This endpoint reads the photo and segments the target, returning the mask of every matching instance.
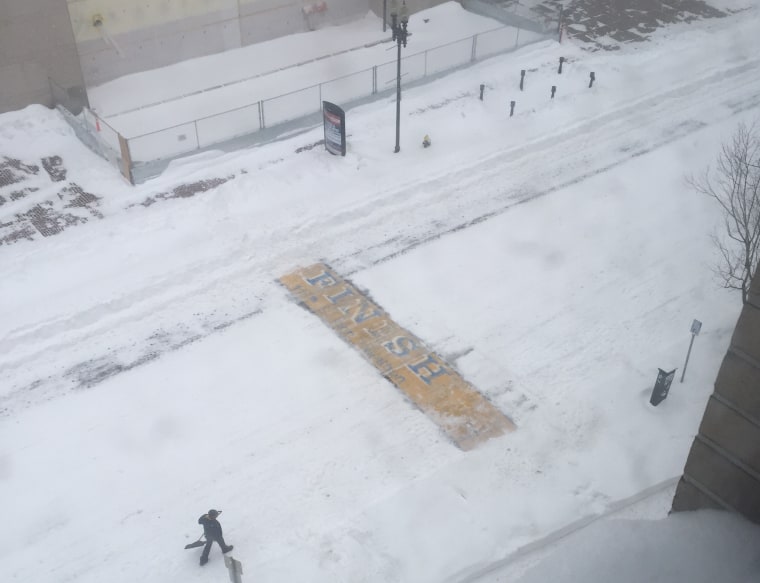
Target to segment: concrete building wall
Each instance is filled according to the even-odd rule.
[[[723,361],[697,435],[694,441],[673,501],[673,511],[682,511],[703,508],[722,508],[739,512],[756,523],[760,523],[760,277],[756,277],[751,289],[749,303],[745,305],[736,326],[729,349]]]
[[[383,0],[65,0],[0,0],[0,111],[19,109],[31,103],[50,105],[55,101],[64,103],[77,112],[87,102],[85,87],[98,85],[122,76],[236,48],[361,17],[371,10],[382,16]],[[445,0],[408,0],[408,8],[414,12],[439,4]]]
[[[311,30],[327,24],[335,24],[366,15],[369,9],[368,0],[245,0],[67,0],[75,39],[86,84],[94,86],[127,74],[155,68],[268,40],[284,35]]]
[[[406,4],[410,14],[433,7],[448,1],[449,0],[407,0]],[[378,16],[382,17],[383,11],[383,0],[369,0],[369,7],[372,12]],[[388,15],[388,22],[390,22],[390,18],[391,0],[386,0],[386,8]],[[398,0],[400,5],[403,0]]]
[[[66,3],[59,0],[0,0],[0,112],[20,109],[31,103],[52,105],[53,99],[49,76],[53,81],[52,87],[58,99],[67,103],[72,109],[77,110],[86,103],[83,78]]]

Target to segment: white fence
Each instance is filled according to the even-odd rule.
[[[395,59],[358,72],[272,98],[261,100],[239,108],[127,139],[129,156],[132,162],[147,162],[172,158],[233,139],[254,134],[260,130],[296,120],[321,111],[323,99],[346,106],[352,103],[395,88],[397,63]],[[509,26],[505,26],[417,53],[401,57],[401,72],[404,84],[455,69],[485,58],[510,51],[545,38],[542,34]],[[119,152],[122,145],[116,132],[91,112],[86,111],[85,118],[90,128],[99,134],[98,138]]]

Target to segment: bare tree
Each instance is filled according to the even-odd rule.
[[[721,257],[715,270],[724,287],[741,291],[743,304],[747,302],[750,285],[757,266],[760,247],[760,127],[755,123],[748,125],[741,122],[730,140],[722,145],[714,171],[709,168],[698,178],[690,178],[689,183],[697,192],[708,195],[719,203],[723,214],[723,231],[712,236]]]

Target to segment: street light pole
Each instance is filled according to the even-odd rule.
[[[391,0],[391,16],[392,38],[397,44],[397,81],[396,104],[396,141],[394,153],[400,152],[400,110],[401,88],[401,51],[402,43],[405,48],[409,34],[407,30],[409,14],[404,0],[400,10],[398,4],[398,0]]]
[[[401,43],[400,40],[397,44],[398,48],[397,65],[397,80],[396,103],[396,139],[394,153],[398,153],[400,150],[400,109],[401,87]]]

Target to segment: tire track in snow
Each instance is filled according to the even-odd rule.
[[[672,90],[637,100],[622,108],[568,127],[556,136],[544,138],[499,153],[500,163],[495,164],[492,157],[472,167],[449,174],[430,182],[431,200],[439,203],[443,197],[456,199],[466,192],[466,201],[459,207],[463,215],[474,209],[469,218],[452,223],[444,229],[440,223],[425,235],[399,249],[386,250],[383,255],[384,242],[360,250],[345,258],[331,259],[332,264],[348,275],[370,265],[396,257],[420,245],[445,235],[474,225],[506,211],[511,207],[551,193],[587,179],[682,138],[710,124],[693,119],[709,106],[726,105],[733,115],[760,105],[760,94],[756,91],[760,81],[760,61],[752,61],[743,65],[701,78]],[[637,118],[647,134],[656,127],[656,138],[633,144],[626,135],[633,118]],[[552,165],[538,176],[526,160],[539,157],[552,160]],[[711,98],[715,87],[737,78],[741,81],[733,85],[730,93],[721,93],[719,101]],[[379,224],[390,225],[390,214],[396,214],[402,199],[389,205],[392,212],[379,219],[374,215],[368,219]],[[482,207],[473,203],[475,198],[482,200],[500,199],[502,203],[493,203],[487,212],[477,212]],[[512,193],[500,186],[504,176],[519,176],[513,182],[515,189]],[[385,246],[393,248],[396,241],[404,236],[403,230],[392,235]],[[598,156],[600,152],[618,152],[612,159]],[[456,191],[446,185],[457,174]],[[591,131],[599,124],[607,124],[604,132]],[[353,213],[354,224],[362,215],[362,211]],[[424,211],[428,202],[416,205],[418,210]],[[686,105],[677,100],[686,97],[692,97]],[[658,128],[663,119],[668,119],[668,125]],[[730,117],[726,115],[721,118],[712,118],[712,123]],[[558,151],[562,154],[546,154],[547,150]],[[529,186],[537,183],[541,179],[542,187]],[[404,191],[399,196],[410,196],[410,192]],[[746,93],[754,93],[754,97],[746,98]]]
[[[709,123],[697,120],[708,110],[724,105],[724,115],[710,119],[714,123],[760,104],[760,60],[748,60],[730,67],[713,71],[673,88],[636,97],[603,114],[563,125],[555,134],[503,149],[478,160],[431,178],[420,179],[378,194],[342,212],[298,225],[288,225],[277,232],[245,242],[246,247],[270,248],[268,255],[241,266],[239,248],[224,257],[192,265],[180,274],[172,274],[141,289],[83,311],[17,329],[0,341],[0,374],[8,379],[30,363],[65,359],[72,345],[92,345],[95,353],[102,351],[99,341],[115,327],[139,321],[149,324],[156,314],[172,314],[177,321],[185,320],[200,296],[220,297],[251,295],[251,281],[267,282],[252,293],[266,297],[268,284],[278,276],[277,266],[326,258],[345,275],[395,257],[442,236],[476,225],[513,207],[584,180],[706,127]],[[5,396],[6,410],[12,410],[14,400],[28,401],[31,397],[17,385],[12,398]],[[30,384],[40,393],[40,383],[62,384],[54,374]],[[390,230],[400,217],[426,217]],[[504,188],[504,176],[511,177],[511,187]],[[632,136],[628,134],[635,121],[639,128]],[[552,167],[544,167],[542,160],[552,160]],[[240,314],[229,314],[231,322]]]
[[[456,195],[461,191],[468,190],[468,206],[472,206],[472,194],[478,193],[470,188],[474,182],[481,186],[488,179],[523,166],[522,159],[534,156],[550,147],[555,149],[577,134],[609,121],[615,122],[625,130],[630,124],[630,113],[639,115],[655,102],[661,103],[665,99],[693,94],[694,89],[722,83],[727,80],[757,68],[758,62],[749,63],[701,78],[673,90],[637,100],[623,107],[580,123],[567,125],[562,134],[537,140],[527,145],[505,149],[473,165],[462,168],[432,180],[417,182],[381,199],[384,207],[389,208],[393,214],[397,214],[401,202],[406,201],[416,202],[415,206],[426,210],[430,208],[426,200],[420,204],[419,199],[410,195],[418,190],[420,184],[425,184],[439,202],[442,192],[451,191],[450,184],[456,184]],[[100,321],[107,315],[123,311],[148,299],[154,298],[175,283],[169,277],[137,292],[78,314],[73,318],[68,316],[53,322],[47,322],[31,330],[22,332],[24,336],[49,336]],[[351,232],[365,232],[366,222],[358,227],[355,219],[368,217],[376,223],[385,221],[384,217],[378,221],[375,213],[371,213],[368,208],[377,209],[377,200],[373,199],[359,207],[332,217],[328,220],[310,224],[309,231],[323,233],[351,222]],[[421,241],[426,241],[479,222],[506,210],[512,203],[480,214],[469,222],[460,223],[447,229],[440,229],[430,236],[415,240],[407,249],[419,245]],[[602,168],[595,168],[555,187],[550,192],[565,185],[574,183],[668,142],[664,140],[648,148],[631,151],[630,155]],[[176,297],[169,297],[164,301],[143,311],[148,314],[155,312],[156,308],[174,303]],[[380,248],[388,244],[387,239],[360,249],[352,255],[358,256],[369,248]],[[526,195],[518,193],[509,198],[527,200],[546,192]],[[184,295],[194,295],[199,291],[213,287],[213,281]],[[5,342],[11,342],[16,345],[24,339],[10,334]],[[391,238],[390,242],[401,240],[409,233],[402,232]],[[661,106],[656,115],[648,115],[654,122],[659,121]],[[191,278],[188,272],[181,282],[182,289]],[[219,266],[218,261],[213,260],[200,267]],[[310,234],[301,229],[296,231],[300,239]],[[507,158],[507,164],[494,164],[494,160]],[[342,245],[345,241],[344,230],[338,238]],[[750,107],[755,102],[744,102],[743,109]],[[292,240],[292,230],[282,229],[288,232],[288,241]],[[0,341],[0,349],[10,349]],[[675,139],[682,137],[686,133],[678,132]],[[742,85],[755,85],[754,79]],[[590,134],[598,142],[599,134]],[[560,175],[564,173],[563,169],[553,174]]]

